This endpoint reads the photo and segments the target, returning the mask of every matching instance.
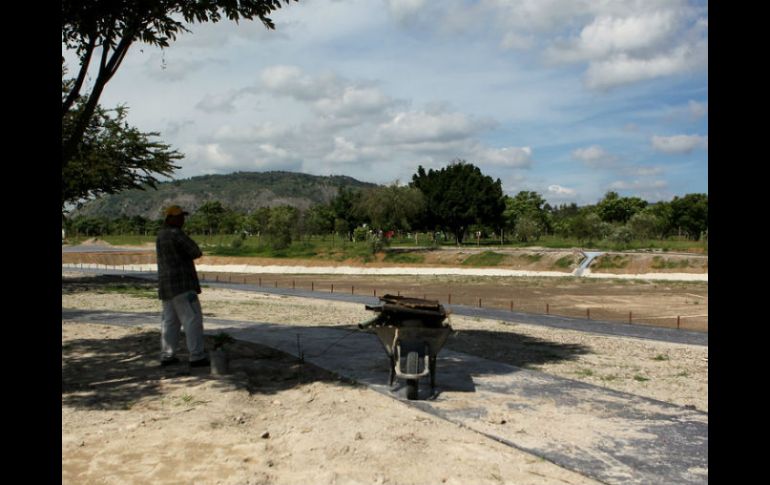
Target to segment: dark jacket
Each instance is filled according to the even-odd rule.
[[[164,301],[188,291],[194,291],[199,294],[201,290],[197,274],[193,260],[202,256],[202,252],[196,243],[183,232],[181,228],[164,224],[159,231],[156,241],[156,249],[159,286],[159,298]]]

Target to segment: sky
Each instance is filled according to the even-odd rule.
[[[344,175],[379,184],[408,184],[419,166],[437,170],[458,159],[477,165],[483,173],[501,181],[504,192],[512,196],[523,190],[539,192],[550,204],[595,204],[609,191],[654,202],[692,193],[708,193],[708,3],[704,1],[660,0],[298,0],[269,15],[277,27],[269,31],[258,21],[194,24],[165,50],[136,42],[99,100],[104,108],[127,105],[129,122],[142,131],[160,133],[160,139],[185,155],[174,178],[248,171],[284,170],[319,175]],[[77,58],[62,47],[69,71],[77,72]]]

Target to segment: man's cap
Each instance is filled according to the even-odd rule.
[[[172,205],[165,209],[165,215],[168,216],[189,215],[189,213],[183,210],[180,206],[176,205]]]

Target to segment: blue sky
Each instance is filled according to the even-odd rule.
[[[536,190],[552,204],[575,202],[580,205],[596,203],[609,190],[650,201],[669,200],[676,195],[708,191],[708,3],[703,1],[651,0],[299,0],[272,14],[277,30],[269,31],[258,22],[195,24],[165,51],[136,43],[100,99],[103,106],[128,105],[130,122],[143,131],[159,131],[164,142],[185,154],[176,178],[239,171],[289,170],[320,175],[346,175],[374,183],[408,183],[419,165],[439,169],[455,159],[464,159],[502,182],[504,191],[512,196],[521,190]],[[63,51],[71,73],[77,69],[72,54]]]

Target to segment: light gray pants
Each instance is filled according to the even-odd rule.
[[[196,361],[206,357],[203,334],[203,321],[201,307],[197,294],[193,291],[189,291],[176,296],[169,300],[162,300],[163,308],[161,330],[161,359],[168,359],[174,356],[179,345],[180,335],[180,326],[183,325],[187,346],[190,354],[189,361]]]

